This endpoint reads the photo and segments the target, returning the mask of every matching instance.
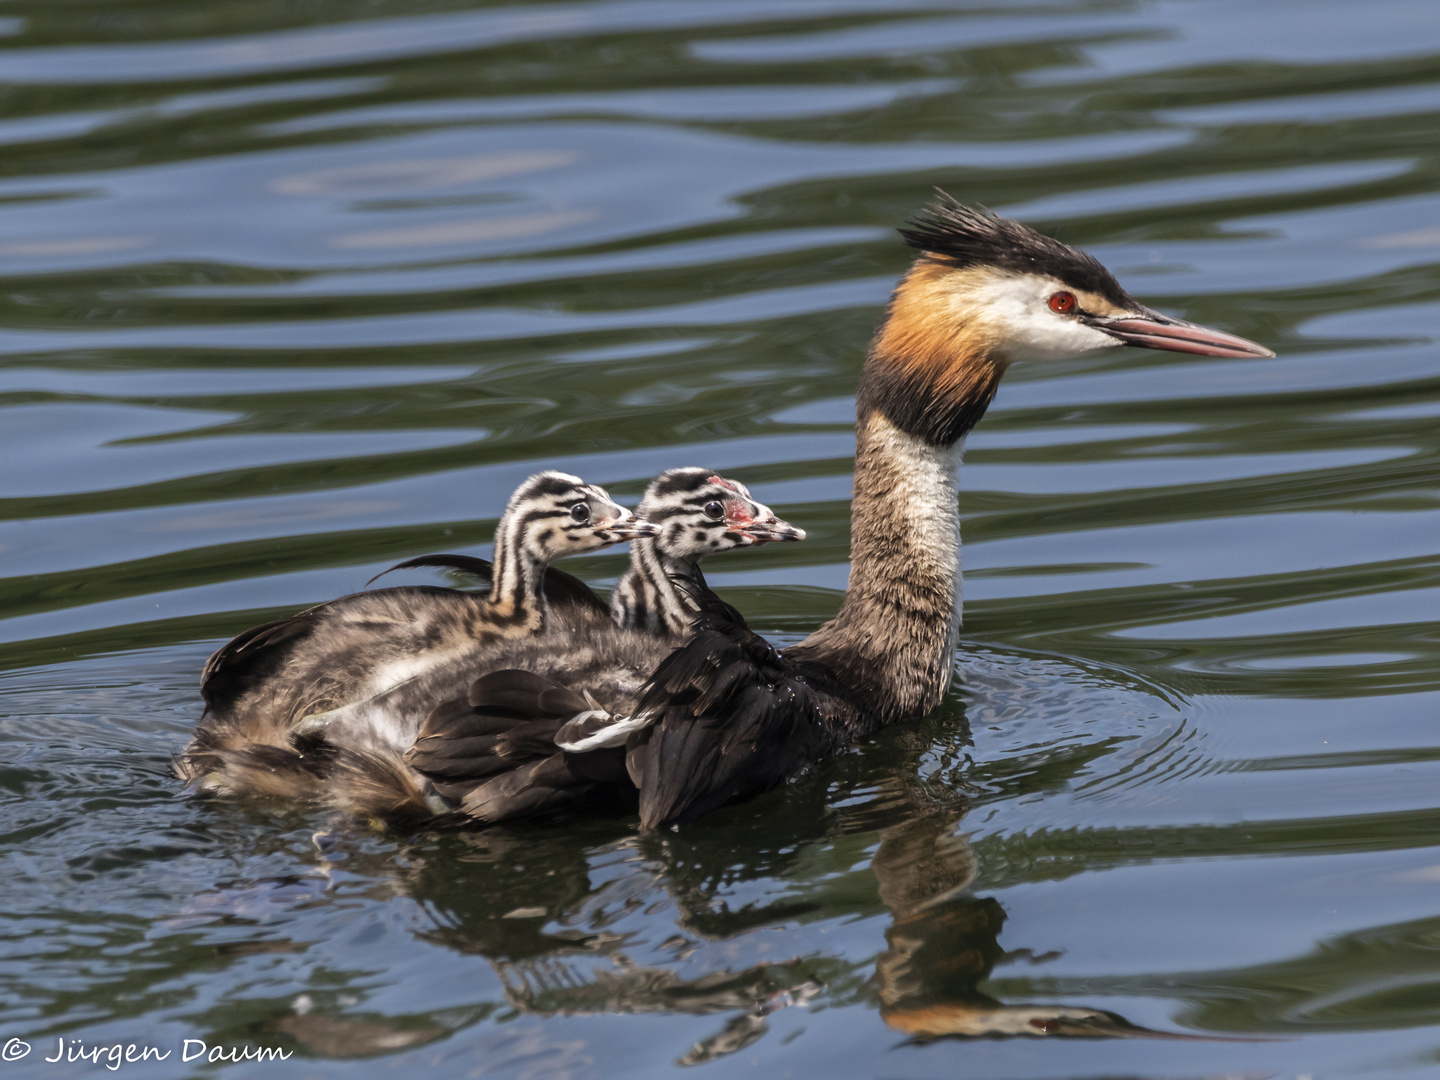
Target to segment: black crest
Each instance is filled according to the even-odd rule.
[[[899,231],[908,245],[949,262],[957,268],[981,265],[1018,273],[1038,273],[1052,276],[1075,288],[1100,294],[1115,304],[1139,307],[1100,262],[1086,253],[1040,233],[1026,225],[959,202],[937,188],[937,199]]]

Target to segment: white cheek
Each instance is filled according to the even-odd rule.
[[[987,321],[1001,328],[1005,359],[1009,361],[1054,360],[1119,346],[1122,342],[1071,317],[1049,311],[1048,298],[1058,289],[1057,282],[1036,276],[1027,275],[1000,279],[983,288],[982,307]]]
[[[1046,308],[1032,315],[1022,326],[1009,352],[1012,360],[1057,360],[1122,345],[1117,339],[1076,320],[1055,315]]]

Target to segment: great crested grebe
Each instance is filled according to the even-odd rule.
[[[383,696],[450,655],[467,653],[486,641],[525,638],[544,629],[548,606],[541,580],[551,560],[654,534],[658,528],[613,501],[603,489],[562,472],[544,471],[529,478],[513,493],[496,528],[493,588],[487,596],[431,587],[403,587],[350,595],[245,632],[217,651],[206,664],[200,688],[207,708],[188,747],[177,763],[177,772],[201,791],[312,795],[333,749],[320,734],[338,714]]]
[[[1011,363],[1055,360],[1127,345],[1227,358],[1270,357],[1273,352],[1248,340],[1159,314],[1134,301],[1097,259],[1023,225],[958,203],[943,194],[901,234],[920,253],[897,287],[867,355],[858,394],[849,587],[838,615],[795,646],[779,651],[748,630],[734,609],[707,598],[694,638],[666,656],[651,642],[617,633],[564,641],[501,642],[484,653],[468,697],[439,707],[429,724],[456,742],[450,755],[413,749],[409,758],[445,762],[447,772],[432,774],[460,798],[458,811],[484,823],[564,807],[575,796],[606,785],[638,789],[641,828],[692,819],[726,803],[759,793],[885,725],[927,713],[939,702],[951,678],[960,616],[960,543],[956,480],[965,437],[983,415]],[[510,732],[539,736],[522,749]]]

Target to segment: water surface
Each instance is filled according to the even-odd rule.
[[[1440,21],[1425,0],[974,3],[934,0],[607,0],[571,3],[9,0],[0,11],[0,758],[1,1036],[34,1044],[14,1075],[94,1074],[95,1063],[43,1064],[56,1047],[138,1042],[173,1052],[145,1075],[186,1076],[181,1040],[287,1050],[289,1063],[235,1065],[233,1075],[664,1076],[691,1065],[717,1076],[1014,1077],[1406,1074],[1440,1062],[1440,281]],[[395,560],[436,549],[484,554],[507,493],[532,470],[559,466],[634,499],[658,470],[697,463],[741,477],[812,539],[714,560],[710,579],[775,640],[794,640],[834,612],[845,584],[853,390],[869,335],[907,255],[892,230],[939,185],[1088,247],[1145,303],[1264,342],[1276,359],[1226,361],[1139,350],[1012,371],[970,443],[962,476],[967,597],[955,688],[943,706],[763,798],[655,837],[624,818],[466,834],[399,835],[269,803],[183,801],[169,767],[198,715],[197,673],[209,652],[241,629],[355,589]],[[567,567],[603,589],[625,564],[609,552]]]

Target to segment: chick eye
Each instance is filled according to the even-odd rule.
[[[723,505],[718,501],[709,501],[703,508],[703,512],[705,516],[713,520],[719,520],[723,515]]]
[[[590,517],[590,508],[587,502],[581,502],[572,506],[569,512],[572,519],[577,522],[582,523],[588,521]]]
[[[1073,293],[1061,291],[1049,296],[1048,307],[1054,312],[1064,314],[1072,312],[1076,305],[1076,299]]]

